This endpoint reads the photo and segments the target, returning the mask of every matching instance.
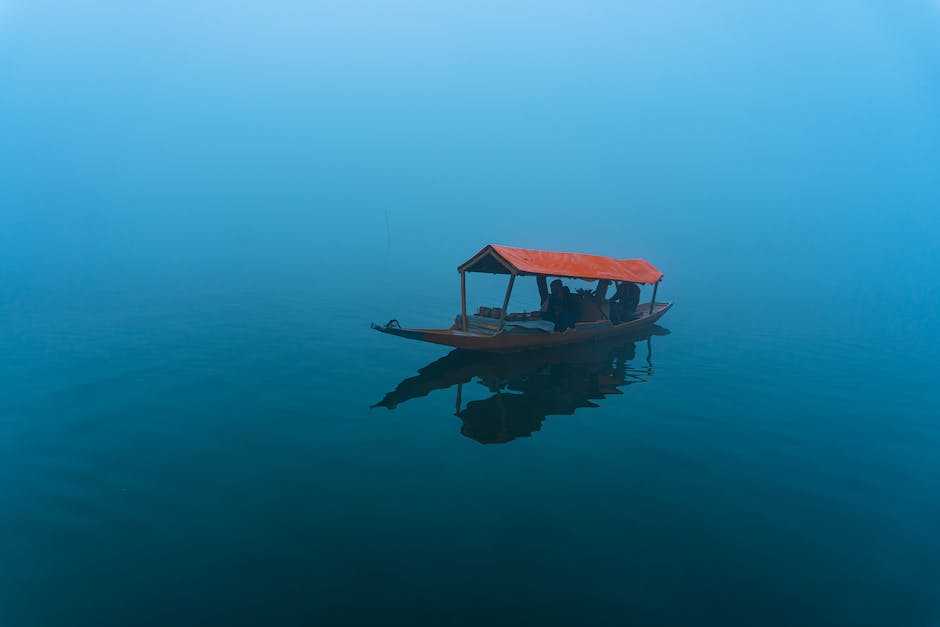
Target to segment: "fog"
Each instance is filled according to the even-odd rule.
[[[783,310],[809,321],[808,308],[793,302],[814,302],[839,325],[859,311],[878,311],[858,329],[870,331],[898,313],[920,329],[934,319],[910,307],[935,310],[939,302],[937,238],[940,233],[940,8],[933,2],[607,2],[435,3],[27,2],[14,0],[0,10],[0,181],[0,288],[7,303],[59,295],[95,297],[96,291],[147,292],[188,284],[193,290],[359,282],[363,289],[412,290],[416,281],[428,286],[427,298],[457,287],[454,267],[487,242],[649,259],[666,273],[663,294],[704,311],[761,302],[764,322]],[[394,291],[382,297],[393,310]]]

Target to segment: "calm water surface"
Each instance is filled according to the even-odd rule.
[[[936,423],[934,344],[896,331],[860,338],[809,326],[784,332],[746,318],[717,325],[727,294],[680,303],[651,335],[609,345],[509,358],[473,358],[369,331],[369,316],[450,320],[455,295],[379,287],[377,303],[365,304],[339,282],[242,290],[206,286],[78,294],[56,303],[47,295],[27,295],[7,311],[0,447],[0,610],[7,625],[360,623],[487,624],[691,624],[703,617],[738,624],[931,624],[938,619],[940,431]],[[457,284],[449,267],[439,280]]]

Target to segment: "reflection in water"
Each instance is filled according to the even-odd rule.
[[[535,351],[505,355],[478,353],[456,350],[419,370],[419,374],[404,380],[373,407],[381,406],[391,410],[411,399],[428,395],[431,391],[456,386],[456,415],[464,422],[460,433],[482,443],[504,443],[539,430],[548,415],[572,415],[578,408],[597,407],[596,402],[611,394],[622,394],[621,387],[642,381],[653,373],[651,336],[669,334],[668,330],[654,325],[641,335],[618,339],[616,343],[596,343],[544,351]],[[492,394],[489,398],[462,403],[463,385],[475,378]],[[637,363],[637,342],[644,343],[641,360]]]

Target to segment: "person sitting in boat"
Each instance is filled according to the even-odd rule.
[[[632,319],[640,298],[640,287],[635,283],[624,281],[618,283],[616,291],[610,301],[610,307],[611,321],[616,324]]]
[[[606,295],[611,282],[610,280],[599,280],[596,288],[592,293],[594,302],[596,303],[598,309],[603,317],[610,320],[611,316],[611,307],[610,303],[607,299]]]
[[[563,285],[561,279],[554,279],[550,285],[550,291],[543,300],[540,310],[543,319],[555,322],[555,331],[560,332],[573,325],[576,320],[576,298],[571,295],[570,290]]]
[[[540,309],[543,319],[554,321],[563,312],[565,301],[565,296],[561,280],[556,279],[551,282],[550,291],[546,290],[542,295],[542,301]]]

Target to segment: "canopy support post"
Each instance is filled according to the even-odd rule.
[[[540,298],[540,303],[544,302],[548,298],[549,292],[547,281],[547,277],[544,275],[537,275],[536,280]]]
[[[657,292],[659,283],[659,280],[654,284],[654,288],[650,305],[650,316],[653,315],[656,297]]]
[[[500,314],[500,322],[499,326],[501,330],[504,325],[507,312],[508,304],[513,287],[516,276],[515,274],[511,274],[510,277]]]
[[[461,284],[461,324],[463,331],[467,331],[468,327],[466,304],[466,275],[464,271],[460,272]]]

